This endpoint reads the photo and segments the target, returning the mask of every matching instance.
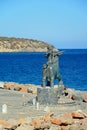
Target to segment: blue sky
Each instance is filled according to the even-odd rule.
[[[53,44],[55,47],[60,48],[87,48],[87,0],[0,0],[0,36],[15,37],[24,38],[35,39],[47,42]]]

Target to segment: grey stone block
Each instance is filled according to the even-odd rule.
[[[42,88],[37,88],[37,100],[40,104],[52,104],[52,105],[56,105],[58,103],[58,99],[60,94],[61,95],[63,90],[61,90],[61,93],[60,93],[60,87],[56,87],[56,88],[50,88],[50,87],[46,87],[44,88],[42,87]],[[58,89],[59,88],[59,90]],[[59,92],[58,91],[59,91]]]

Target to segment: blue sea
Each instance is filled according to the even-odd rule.
[[[41,85],[42,81],[42,67],[44,63],[46,63],[47,60],[45,56],[45,53],[34,53],[22,52],[20,53],[0,53],[0,81],[17,82],[17,83],[32,84]],[[65,86],[79,90],[86,90],[87,92],[87,49],[61,49],[65,52],[60,56],[59,60],[60,70],[60,72]],[[55,83],[57,84],[57,80]]]

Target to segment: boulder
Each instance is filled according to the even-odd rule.
[[[61,120],[63,126],[64,124],[65,126],[68,125],[70,125],[74,123],[74,121],[71,114],[70,113],[66,113],[62,115],[62,117],[61,115],[59,119]]]
[[[10,83],[12,82],[8,83],[10,82],[4,84],[4,89],[13,90],[14,90],[14,83]]]
[[[20,92],[21,91],[22,92],[26,92],[27,94],[28,90],[26,86],[21,86]]]
[[[16,129],[18,126],[19,125],[17,120],[13,119],[10,119],[6,122],[10,124],[10,129]]]
[[[4,128],[8,129],[12,128],[12,125],[6,121],[0,120],[0,125]]]
[[[78,119],[84,119],[85,118],[84,115],[76,111],[72,112],[72,117]]]
[[[74,121],[71,114],[67,113],[65,113],[64,115],[54,118],[53,116],[50,120],[52,124],[60,125],[64,125],[64,126],[73,124],[74,122]]]
[[[31,120],[30,124],[32,127],[33,125],[35,129],[40,129],[42,125],[43,123],[44,125],[44,118],[42,117],[38,117],[36,118]]]
[[[58,125],[62,125],[62,121],[58,118],[56,118],[52,117],[50,120],[52,124]]]

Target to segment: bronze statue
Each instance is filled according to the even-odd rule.
[[[63,85],[63,82],[60,74],[59,67],[59,56],[63,53],[60,51],[54,51],[52,47],[48,47],[47,50],[48,48],[46,55],[46,56],[48,59],[47,63],[43,65],[42,76],[42,87],[51,86],[49,87],[54,87],[54,80],[57,79],[59,80],[59,85]]]

